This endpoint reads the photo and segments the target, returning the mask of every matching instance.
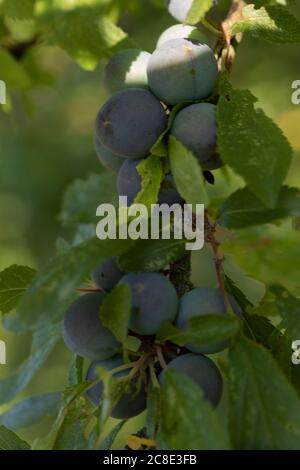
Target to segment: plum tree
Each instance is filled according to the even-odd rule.
[[[215,407],[217,406],[221,398],[223,389],[223,382],[222,377],[218,369],[212,360],[200,354],[194,354],[188,353],[178,357],[169,362],[165,370],[172,369],[178,370],[190,378],[202,389],[205,399],[209,401]],[[163,384],[165,371],[162,371],[159,377],[160,384]]]
[[[143,335],[152,335],[156,334],[162,325],[167,321],[173,322],[177,313],[178,303],[178,299],[176,291],[174,287],[168,279],[163,275],[159,273],[129,273],[120,280],[119,284],[127,284],[130,288],[132,296],[132,312],[130,322],[130,329],[134,332]]]
[[[121,167],[118,174],[117,187],[119,195],[123,196],[127,196],[129,206],[133,202],[135,198],[142,188],[141,181],[141,177],[137,169],[137,167],[142,160],[140,158],[135,160],[126,160]],[[182,201],[181,197],[174,186],[174,183],[171,175],[167,175],[164,181],[163,181],[161,190],[159,194],[158,202],[161,204],[165,203],[171,205],[175,203],[179,203]]]
[[[180,111],[176,116],[172,125],[171,134],[179,140],[185,147],[193,152],[197,158],[203,170],[213,170],[222,166],[222,162],[217,152],[217,126],[215,114],[216,108],[213,104],[207,103],[200,103],[188,106]]]
[[[196,316],[215,314],[227,314],[226,307],[219,289],[213,288],[195,288],[188,292],[180,299],[178,315],[176,321],[176,325],[180,330],[184,330],[188,327],[188,323],[190,319]],[[208,346],[198,347],[186,343],[186,348],[195,353],[212,354],[221,351],[227,347],[227,342],[222,342]],[[231,305],[234,311],[238,315],[240,315],[239,308],[233,299],[231,299]]]
[[[95,146],[97,155],[100,162],[104,167],[115,172],[118,172],[124,161],[124,158],[117,155],[113,153],[107,149],[101,144],[100,140],[96,137],[95,140]]]
[[[111,417],[122,420],[131,418],[141,413],[146,408],[147,398],[145,388],[143,383],[138,383],[135,379],[129,383],[129,390],[122,396],[114,407],[111,413]],[[97,368],[103,368],[110,371],[125,364],[122,356],[115,356],[115,357],[102,361],[93,361],[90,366],[87,372],[86,380],[95,380],[97,377]],[[100,382],[87,391],[87,395],[90,400],[95,406],[99,406],[103,391],[103,384]],[[129,373],[126,370],[112,374],[117,378],[126,376]]]
[[[189,39],[175,39],[164,43],[152,54],[147,69],[149,85],[154,94],[164,102],[173,105],[186,101],[193,101],[205,98],[209,96],[213,90],[216,84],[218,73],[218,66],[213,52],[208,45]]]
[[[147,71],[147,67],[151,54],[147,52],[136,49],[127,49],[118,52],[112,57],[105,68],[104,79],[106,87],[113,93],[121,90],[125,88],[148,88]]]
[[[197,27],[188,25],[180,24],[176,24],[166,29],[161,35],[158,40],[157,45],[157,49],[165,43],[171,40],[183,38],[187,39],[191,39],[201,42],[199,43],[210,44],[207,36],[204,32],[200,31]]]
[[[99,311],[105,295],[101,293],[92,293],[81,296],[70,305],[65,314],[63,325],[63,337],[66,345],[73,353],[85,358],[93,359],[106,359],[114,355],[119,348],[119,343],[108,329],[104,327],[100,320]]]
[[[232,4],[232,0],[214,0],[214,4],[212,8],[208,12],[206,15],[206,19],[217,28],[226,17]],[[167,5],[169,13],[178,21],[185,22],[188,14],[192,6],[194,0],[166,0]]]
[[[110,98],[99,111],[96,122],[96,134],[102,145],[114,153],[127,158],[138,158],[146,156],[155,142],[165,129],[167,125],[167,121],[166,114],[163,107],[157,98],[149,91],[143,89],[133,88],[120,91]]]
[[[101,289],[105,291],[109,291],[115,287],[115,286],[124,275],[124,273],[119,269],[116,258],[112,258],[102,263],[96,268],[92,274],[92,278],[96,286]]]

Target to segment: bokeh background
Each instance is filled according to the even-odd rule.
[[[35,87],[26,93],[11,93],[9,106],[0,107],[0,270],[14,264],[24,264],[40,269],[53,254],[57,238],[61,236],[68,239],[72,233],[61,226],[58,216],[64,191],[74,179],[85,179],[89,174],[103,171],[97,160],[93,145],[93,130],[95,115],[108,95],[102,84],[104,62],[93,72],[85,72],[59,48],[41,46],[35,50],[36,58],[43,70]],[[239,48],[232,74],[233,84],[237,87],[250,89],[258,99],[258,106],[277,122],[289,139],[295,151],[295,158],[287,179],[289,184],[300,186],[300,107],[291,103],[291,83],[300,78],[299,45],[280,46],[261,42],[245,37]],[[226,268],[243,286],[253,300],[257,302],[264,293],[263,283],[278,280],[290,288],[300,293],[299,256],[299,234],[289,222],[277,226],[269,225],[233,234],[225,233]],[[160,33],[174,22],[165,10],[161,0],[145,1],[130,2],[130,9],[125,8],[119,23],[141,49],[151,52]],[[22,396],[58,390],[64,388],[71,357],[62,343],[51,356]],[[0,338],[7,341],[8,366],[0,366],[0,378],[6,375],[26,358],[30,345],[30,337],[12,335],[0,327]],[[193,257],[193,279],[196,285],[203,286],[216,284],[210,251],[204,250]],[[210,190],[216,198],[223,197],[242,185],[241,180],[230,172],[226,175],[220,170],[216,175],[216,186]],[[12,35],[19,40],[30,40],[32,33],[32,24],[28,21],[10,20],[8,26]],[[47,425],[46,421],[37,427],[24,430],[19,434],[30,441],[39,432],[45,432]],[[300,5],[295,5],[293,9],[300,18]],[[132,430],[140,424],[133,422]]]

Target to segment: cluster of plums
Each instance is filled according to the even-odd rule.
[[[137,168],[138,164],[150,154],[152,148],[162,134],[168,129],[168,134],[172,135],[195,155],[204,171],[215,170],[223,165],[217,151],[217,129],[214,103],[200,102],[211,96],[217,82],[218,68],[214,53],[210,46],[211,41],[206,34],[196,27],[185,24],[176,24],[165,31],[159,38],[156,49],[152,54],[136,49],[123,50],[113,55],[105,69],[105,85],[112,95],[101,108],[97,116],[95,130],[96,151],[101,163],[107,168],[118,173],[118,191],[121,196],[127,196],[130,205],[141,189],[141,178]],[[157,202],[170,204],[180,202],[181,198],[174,187],[172,177],[167,175]],[[177,20],[184,21],[193,0],[169,0],[167,3],[169,11]],[[216,2],[207,18],[212,24],[219,23],[226,15],[231,2],[227,0]],[[170,127],[168,124],[168,118],[173,107],[181,105]]]
[[[123,356],[122,346],[113,335],[102,323],[100,317],[101,306],[106,294],[117,285],[126,284],[131,292],[132,306],[129,329],[131,335],[136,335],[143,342],[156,343],[155,335],[166,322],[173,322],[177,328],[183,331],[187,328],[189,319],[195,316],[210,314],[226,314],[226,309],[221,295],[218,289],[212,288],[195,288],[185,294],[179,300],[173,284],[163,273],[124,273],[119,269],[116,258],[112,258],[102,264],[93,272],[92,277],[95,285],[99,292],[85,294],[81,296],[70,305],[64,317],[63,332],[64,342],[73,353],[92,361],[87,373],[87,380],[94,380],[97,376],[97,368],[101,367],[111,371],[116,371],[115,377],[124,377],[129,371],[125,368],[119,372],[118,369],[125,364]],[[213,406],[217,406],[222,394],[222,376],[213,361],[204,355],[219,352],[227,347],[227,343],[223,342],[205,347],[196,347],[191,344],[187,344],[182,348],[175,349],[174,357],[168,358],[166,369],[162,369],[159,363],[154,363],[159,382],[163,382],[165,370],[169,368],[177,369],[191,378],[202,390],[205,398],[211,402]],[[131,388],[122,397],[112,412],[112,416],[119,419],[126,419],[140,413],[146,408],[147,386],[147,370],[142,377],[138,374],[131,382]],[[99,405],[102,392],[102,386],[101,381],[86,393],[94,405]],[[233,309],[238,310],[233,301]]]
[[[153,146],[162,134],[167,130],[195,155],[203,170],[214,170],[222,165],[216,149],[217,139],[217,129],[214,104],[202,101],[210,97],[216,84],[218,73],[217,62],[206,35],[197,28],[186,24],[178,24],[166,30],[158,40],[157,47],[152,55],[136,49],[124,50],[115,54],[110,60],[105,70],[105,83],[113,94],[99,111],[96,121],[96,150],[101,163],[107,168],[118,172],[118,190],[120,195],[127,196],[130,205],[141,189],[141,178],[137,168],[138,164],[150,154]],[[154,355],[152,365],[159,382],[163,384],[165,369],[177,369],[192,379],[202,390],[204,396],[214,407],[220,402],[223,386],[221,374],[213,361],[204,355],[218,352],[227,347],[225,342],[201,348],[187,343],[182,349],[172,344],[171,351],[164,356],[165,365],[155,355],[156,335],[165,322],[172,322],[179,330],[186,330],[190,317],[208,314],[226,314],[226,309],[219,290],[211,288],[194,288],[179,299],[175,288],[167,276],[162,273],[124,273],[120,271],[117,261],[114,257],[101,265],[91,274],[97,291],[80,296],[68,309],[64,317],[63,334],[66,344],[73,353],[92,361],[87,373],[87,380],[95,380],[99,366],[111,372],[117,378],[125,378],[131,371],[126,368],[128,353],[125,361],[123,347],[102,323],[100,316],[101,305],[107,293],[120,284],[127,284],[131,292],[132,306],[128,332],[141,340],[140,352],[143,356],[143,344],[153,347]],[[140,413],[146,408],[149,370],[145,366],[130,377],[129,387],[112,411],[112,416],[119,419],[127,419]],[[182,201],[174,186],[171,174],[167,174],[159,195],[159,202],[170,204]],[[167,0],[168,11],[179,21],[184,22],[192,4],[192,0]],[[206,20],[217,27],[227,13],[231,0],[215,0],[214,6],[207,16]],[[86,392],[93,405],[99,405],[103,391],[103,385],[101,381]],[[168,125],[168,118],[174,106],[181,104],[171,126]],[[164,353],[164,345],[159,345]]]

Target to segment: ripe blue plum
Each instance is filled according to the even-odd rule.
[[[175,105],[187,101],[193,101],[202,99],[208,97],[212,92],[217,82],[218,70],[217,62],[213,52],[209,46],[193,40],[187,39],[174,39],[163,44],[153,53],[149,62],[147,71],[149,84],[150,88],[155,95],[164,102],[168,104]]]
[[[176,116],[172,125],[171,134],[185,146],[185,147],[193,152],[197,158],[203,170],[213,170],[222,166],[222,162],[217,152],[217,137],[216,108],[213,104],[207,103],[201,103],[188,106],[180,111]]]
[[[133,160],[126,160],[121,167],[118,174],[117,185],[117,189],[120,196],[127,196],[128,200],[128,205],[131,205],[137,195],[141,189],[141,177],[137,170],[137,165],[143,160],[139,159]]]
[[[95,146],[97,155],[100,162],[104,167],[115,172],[118,172],[124,161],[124,158],[114,154],[103,146],[98,138],[96,136],[95,141]]]
[[[118,176],[117,185],[118,192],[120,196],[127,196],[128,200],[128,204],[131,205],[137,195],[141,190],[141,177],[137,169],[137,167],[142,160],[140,158],[135,160],[125,160],[125,161],[120,169]],[[171,205],[175,203],[180,203],[182,199],[174,186],[174,183],[171,175],[167,175],[163,182],[158,201],[161,204],[165,203],[166,204]]]
[[[232,4],[232,0],[214,0],[214,4],[212,8],[208,12],[206,15],[206,19],[213,25],[218,28],[222,22],[226,17]],[[171,15],[177,20],[181,22],[185,22],[188,14],[192,6],[194,0],[166,0],[168,10]]]
[[[197,27],[193,26],[180,24],[176,24],[166,29],[161,35],[158,40],[157,44],[157,48],[161,47],[165,43],[171,40],[184,38],[187,39],[191,39],[201,42],[199,43],[209,44],[209,40],[207,36],[201,31]]]
[[[176,321],[176,325],[180,330],[184,330],[188,327],[188,323],[191,318],[198,316],[212,314],[222,314],[226,315],[227,313],[225,304],[219,289],[213,288],[196,288],[186,293],[180,300],[178,315]],[[212,354],[220,351],[224,349],[228,346],[228,342],[224,341],[216,344],[208,345],[210,346],[197,347],[190,344],[185,344],[186,348],[195,353]],[[231,305],[236,314],[240,315],[239,309],[233,298],[231,301]]]
[[[114,288],[119,281],[125,274],[119,269],[116,258],[112,258],[102,263],[96,268],[92,274],[92,278],[96,286],[101,289],[105,291],[109,291]]]
[[[100,307],[104,298],[104,294],[100,293],[92,293],[81,296],[70,305],[65,314],[63,325],[63,337],[66,345],[73,353],[85,358],[93,359],[106,359],[114,355],[118,350],[120,346],[118,342],[109,330],[104,327],[99,317]]]
[[[133,88],[121,91],[112,96],[99,111],[96,122],[96,134],[102,145],[114,153],[127,158],[138,158],[145,157],[159,137],[166,128],[167,124],[166,114],[162,105],[156,97],[149,91],[143,89]]]
[[[111,415],[113,418],[120,419],[129,419],[139,414],[145,410],[147,401],[144,384],[137,384],[136,380],[130,383],[130,389],[120,399],[113,409]],[[90,366],[87,373],[86,380],[95,380],[97,377],[97,368],[103,368],[109,371],[124,365],[124,361],[122,356],[116,356],[112,358],[104,361],[94,361]],[[90,400],[95,406],[99,406],[103,391],[103,385],[101,381],[87,391],[87,395]],[[113,375],[117,378],[126,376],[131,369],[124,371],[118,372]]]
[[[168,364],[166,369],[174,369],[178,370],[187,376],[197,384],[202,389],[205,399],[207,400],[215,407],[217,406],[221,398],[223,389],[223,382],[222,377],[217,367],[212,360],[200,354],[199,355],[189,353],[180,356],[174,359]],[[159,380],[162,385],[164,381],[164,370],[159,376]]]
[[[152,335],[156,334],[163,324],[168,321],[173,322],[176,316],[178,305],[178,299],[176,291],[174,287],[166,277],[159,273],[129,273],[120,280],[119,284],[127,284],[130,288],[132,296],[132,310],[130,322],[130,329],[137,334],[146,335]]]
[[[169,13],[177,20],[184,23],[190,10],[194,0],[166,0],[166,2],[168,9]]]
[[[118,52],[112,56],[105,69],[104,79],[106,87],[113,93],[126,88],[148,88],[147,71],[147,66],[151,55],[147,52],[136,49],[127,49]]]

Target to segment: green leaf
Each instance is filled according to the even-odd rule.
[[[83,398],[76,398],[65,414],[64,419],[57,433],[54,444],[52,448],[54,450],[88,450],[88,441],[85,432],[87,426],[90,418],[86,409],[86,400]]]
[[[57,45],[66,50],[70,56],[76,60],[81,66],[87,70],[94,70],[98,63],[103,57],[107,57],[112,53],[111,49],[122,45],[126,45],[127,34],[108,19],[104,17],[103,5],[96,4],[96,5],[83,6],[68,10],[55,10],[47,11],[40,19],[48,30],[47,40],[52,45]]]
[[[252,306],[252,304],[250,301],[237,285],[233,282],[233,280],[226,275],[224,277],[226,293],[227,291],[236,301],[242,310],[246,310],[247,308]]]
[[[292,341],[272,324],[269,319],[263,316],[254,314],[243,313],[245,335],[250,339],[263,346],[270,351],[275,360],[276,360],[287,377],[290,378],[291,374],[291,345]]]
[[[83,376],[84,360],[82,357],[75,355],[70,368],[69,375],[69,385],[72,386],[80,384],[83,382]]]
[[[230,196],[221,207],[218,216],[218,222],[225,227],[232,229],[238,229],[253,225],[259,225],[292,216],[300,216],[300,189],[292,188],[285,186],[281,189],[276,206],[272,209],[266,207],[247,187],[238,190]]]
[[[111,331],[118,341],[124,343],[128,334],[128,328],[131,311],[131,292],[129,286],[124,284],[125,285],[118,285],[108,294],[106,296],[102,304],[100,311],[100,315],[103,325]]]
[[[178,371],[169,369],[165,373],[165,378],[162,390],[160,420],[160,427],[157,439],[159,449],[166,450],[223,450],[229,448],[228,439],[209,403],[203,399],[202,391],[190,378]]]
[[[198,24],[204,17],[205,15],[211,8],[214,4],[214,0],[193,0],[193,2],[186,18],[185,23],[189,24],[194,25]]]
[[[295,450],[299,448],[300,430],[300,398],[279,368],[277,364],[268,351],[246,339],[242,339],[234,345],[229,355],[230,363],[230,420],[232,437],[236,449],[257,450]]]
[[[163,157],[167,157],[168,155],[168,146],[166,141],[167,139],[166,138],[170,131],[172,127],[175,118],[178,112],[190,104],[192,104],[192,102],[185,102],[174,106],[172,109],[168,118],[168,122],[167,127],[164,131],[159,137],[155,143],[152,147],[150,151],[150,153],[156,156]]]
[[[2,3],[0,3],[0,14],[3,14],[15,19],[26,19],[30,18],[33,14],[34,10],[35,0],[2,0]]]
[[[20,439],[15,433],[8,429],[3,426],[0,426],[0,450],[29,450],[30,448],[29,444],[26,442]]]
[[[116,206],[118,202],[118,195],[116,189],[116,176],[110,173],[104,173],[99,175],[90,175],[87,180],[77,180],[70,185],[64,195],[60,219],[64,226],[68,226],[91,223],[96,221],[96,210],[99,205],[108,203]]]
[[[282,43],[295,43],[300,42],[300,22],[292,13],[288,11],[286,7],[279,5],[271,5],[260,8],[259,10],[255,9],[254,5],[248,5],[243,10],[243,20],[233,25],[232,30],[232,34],[236,34],[240,32],[245,33],[249,33],[256,38],[260,40],[264,40],[269,42]]]
[[[0,272],[0,312],[6,314],[12,311],[17,305],[21,299],[28,286],[36,274],[35,270],[29,267],[25,266],[13,265]]]
[[[296,340],[300,340],[300,300],[283,287],[279,285],[274,285],[270,287],[271,292],[275,295],[275,302],[284,325],[292,341]]]
[[[150,382],[147,393],[147,411],[146,420],[147,436],[151,439],[155,439],[158,426],[158,424],[160,421],[160,409],[161,391],[160,387],[154,385]]]
[[[61,325],[52,325],[54,326],[42,328],[33,335],[33,340],[31,350],[31,354],[27,360],[21,364],[17,370],[10,376],[0,379],[0,405],[14,399],[29,383],[45,362],[54,348],[61,336]]]
[[[185,252],[185,245],[183,240],[177,240],[173,239],[167,240],[162,240],[149,239],[145,240],[138,240],[134,246],[120,256],[119,261],[119,266],[123,271],[138,272],[153,272],[158,271],[169,264],[174,262],[184,256]]]
[[[46,417],[55,417],[58,412],[61,400],[61,394],[55,392],[30,397],[21,401],[16,404],[6,412],[0,415],[0,423],[12,430],[16,430],[28,427],[45,418]]]
[[[41,322],[49,323],[60,319],[68,306],[75,296],[75,291],[82,280],[92,272],[98,264],[113,256],[117,256],[134,244],[131,240],[103,240],[93,239],[82,243],[70,249],[66,252],[58,255],[40,272],[26,292],[17,311],[17,317],[20,325],[24,330],[29,329],[33,329]]]
[[[142,189],[137,195],[134,201],[134,204],[144,204],[148,210],[151,209],[151,205],[157,203],[160,189],[161,185],[164,175],[162,161],[154,155],[150,155],[147,159],[143,160],[138,164],[137,169],[141,177],[142,183]]]
[[[240,328],[240,323],[237,317],[229,315],[206,314],[208,315],[202,315],[196,316],[190,319],[188,328],[185,330],[179,330],[171,324],[164,325],[157,335],[157,339],[163,342],[167,341],[171,341],[177,344],[182,345],[189,343],[197,347],[204,346],[228,340],[235,336],[238,332]]]
[[[105,17],[101,17],[98,24],[99,29],[102,39],[107,47],[114,53],[120,49],[124,49],[129,48],[135,46],[134,42],[129,39],[127,34],[118,26],[113,23],[109,18]]]
[[[220,82],[220,90],[221,94],[217,109],[218,135],[218,147],[222,160],[244,179],[252,192],[264,203],[270,207],[275,207],[284,180],[291,162],[292,150],[283,133],[271,119],[267,117],[261,109],[255,109],[254,104],[257,100],[248,90],[234,90],[224,75]]]
[[[205,190],[203,174],[200,166],[195,156],[180,143],[174,136],[170,136],[169,141],[169,155],[171,168],[177,189],[186,202],[192,204],[208,204],[208,198]]]
[[[100,445],[99,449],[97,450],[110,450],[117,436],[123,427],[126,422],[126,420],[123,420],[115,425],[113,428],[103,440]]]
[[[90,387],[97,383],[97,379],[96,381],[83,383],[67,388],[64,392],[64,396],[62,404],[56,419],[51,429],[47,435],[41,438],[35,440],[32,446],[32,450],[50,450],[55,448],[56,445],[60,450],[61,446],[66,446],[72,450],[76,448],[82,448],[82,442],[86,447],[86,441],[82,435],[83,427],[87,424],[86,420],[87,416],[85,408],[86,400],[82,396]]]
[[[7,89],[12,90],[25,90],[29,88],[31,84],[30,79],[25,69],[22,64],[15,59],[9,52],[4,49],[0,48],[0,61],[1,79],[5,82]]]
[[[124,350],[130,351],[132,352],[136,352],[139,350],[142,343],[142,341],[136,337],[134,336],[128,336],[124,342],[123,345]]]

